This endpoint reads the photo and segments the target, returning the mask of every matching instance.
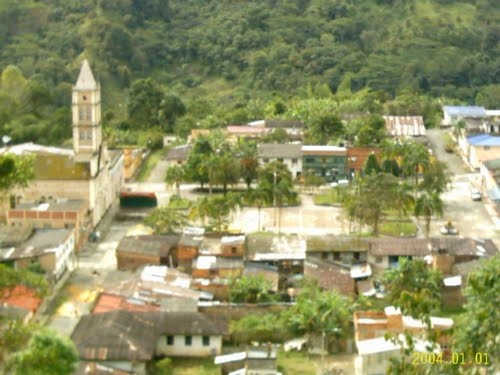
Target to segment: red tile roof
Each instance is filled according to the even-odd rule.
[[[9,290],[5,290],[1,292],[0,304],[4,304],[20,308],[31,311],[34,313],[38,308],[42,302],[41,298],[37,296],[35,291],[25,286],[21,285],[18,285],[13,288]]]
[[[93,310],[93,314],[103,313],[112,311],[121,310],[142,312],[155,311],[159,311],[160,307],[156,305],[144,303],[143,301],[128,299],[123,296],[106,293],[102,293],[99,297]]]

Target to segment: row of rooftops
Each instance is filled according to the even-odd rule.
[[[404,256],[424,256],[434,253],[444,253],[457,256],[492,256],[499,251],[492,240],[454,237],[441,237],[425,239],[421,238],[395,238],[355,237],[331,235],[313,235],[309,236],[287,235],[277,235],[256,233],[247,235],[227,236],[220,238],[211,238],[201,235],[194,236],[186,234],[138,236],[126,237],[121,240],[116,251],[126,251],[137,252],[154,255],[168,256],[170,250],[185,245],[196,247],[199,251],[199,255],[212,256],[220,255],[223,244],[243,246],[247,259],[258,261],[286,259],[305,259],[306,253],[325,252],[367,252],[374,256],[387,256],[391,255]],[[210,258],[206,258],[205,262],[210,262]]]

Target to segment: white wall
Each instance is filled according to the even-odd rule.
[[[297,177],[297,173],[301,174],[302,172],[303,167],[302,162],[302,157],[297,157],[295,163],[292,163],[292,158],[283,158],[283,162],[291,173],[292,173],[292,179],[294,179]],[[270,162],[276,161],[278,159],[276,158],[268,158],[268,161],[264,162],[263,160],[266,159],[261,157],[259,158],[259,162],[262,166]]]
[[[59,279],[67,268],[69,264],[71,258],[74,251],[75,242],[74,235],[74,229],[63,244],[61,244],[52,250],[55,252],[55,267],[54,272],[56,279]]]
[[[162,335],[157,342],[156,355],[175,356],[202,357],[208,357],[221,354],[222,342],[222,336],[210,336],[210,341],[208,346],[204,346],[202,340],[202,336],[192,335],[192,342],[191,346],[185,346],[185,335],[174,335],[174,345],[167,345],[167,335]]]
[[[399,349],[395,349],[397,350],[372,354],[368,355],[358,355],[355,361],[356,375],[385,375],[386,373],[390,358],[393,357],[399,357],[400,353]]]

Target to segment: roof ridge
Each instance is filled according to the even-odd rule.
[[[91,89],[95,89],[97,88],[97,84],[95,80],[88,61],[87,59],[84,59],[80,71],[75,87],[77,89],[86,90]]]

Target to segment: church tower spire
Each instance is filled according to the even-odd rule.
[[[73,138],[73,146],[76,157],[81,160],[89,159],[98,152],[102,144],[100,84],[96,82],[86,58],[82,64],[78,78],[76,83],[73,87],[72,102]]]

